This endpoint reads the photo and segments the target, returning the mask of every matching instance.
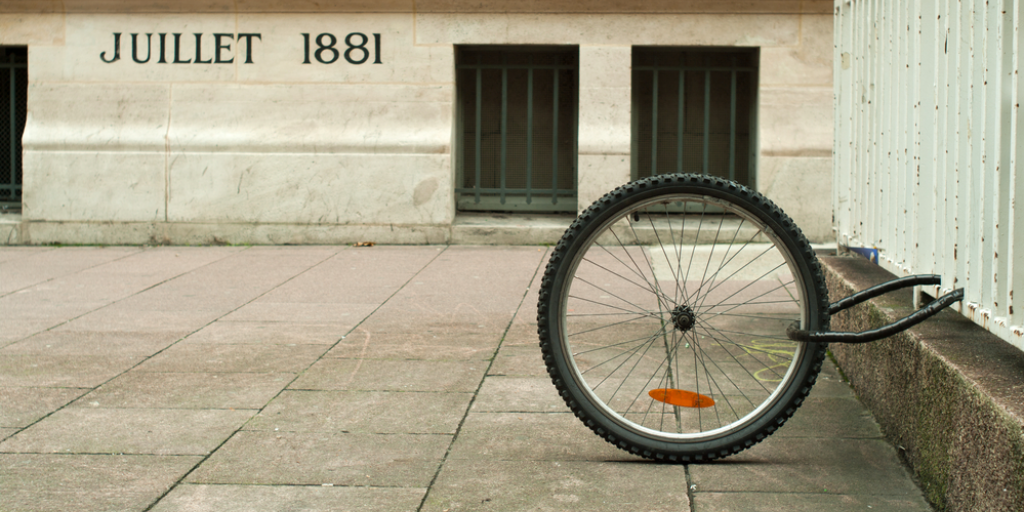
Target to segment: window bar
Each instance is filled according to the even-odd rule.
[[[684,141],[683,137],[684,133],[684,98],[685,72],[680,68],[678,84],[679,89],[678,94],[678,112],[677,135],[677,173],[683,173],[683,153]]]
[[[651,162],[651,176],[658,175],[657,162],[657,153],[658,149],[657,145],[658,137],[658,117],[659,95],[659,72],[656,67],[653,71],[652,110],[652,123]]]
[[[501,150],[500,181],[500,204],[504,205],[506,201],[506,183],[507,161],[507,119],[508,115],[507,111],[508,97],[508,68],[502,67],[502,96],[501,119]],[[503,54],[503,64],[507,64],[507,54]]]
[[[12,60],[12,65],[8,68],[9,76],[10,106],[10,167],[10,173],[11,197],[15,197],[15,190],[17,171],[17,127],[18,123],[17,108],[17,88],[15,83],[17,76],[15,67]]]
[[[17,138],[17,115],[14,111],[16,105],[14,101],[14,94],[18,91],[14,87],[14,67],[7,68],[7,74],[10,92],[10,118],[9,122],[10,130],[10,184],[14,184],[14,174],[17,163],[14,159],[14,155],[17,151],[14,144],[14,139]]]
[[[482,186],[481,177],[482,124],[482,67],[476,67],[476,98],[475,121],[476,125],[475,132],[475,204],[481,203],[481,190]],[[482,57],[478,54],[478,65],[482,63]]]
[[[709,147],[710,133],[711,83],[711,71],[705,71],[704,112],[703,141],[703,161],[702,174],[709,174]]]
[[[730,131],[729,154],[729,180],[735,180],[735,158],[737,102],[737,74],[736,69],[735,56],[732,60],[733,70],[731,73],[731,80],[730,115]]]
[[[552,175],[552,204],[557,204],[558,196],[558,131],[559,119],[558,115],[559,111],[559,77],[560,69],[556,68],[553,72],[554,78],[553,101],[553,119],[552,123],[553,129],[553,141],[552,152],[553,156]]]
[[[532,66],[534,57],[530,54],[528,62],[530,66],[527,71],[527,109],[526,174],[526,204],[532,204],[532,165],[533,133],[533,74],[534,70]]]
[[[579,155],[578,128],[578,124],[571,120],[578,120],[579,116],[579,108],[578,101],[570,103],[570,119],[569,128],[571,131],[570,142],[571,146],[570,151],[572,155]],[[578,179],[578,162],[574,156],[571,161],[570,167],[571,187],[567,197],[575,197],[579,186]],[[578,92],[579,88],[579,83],[578,78],[570,70],[569,75],[571,87]],[[571,70],[574,68],[566,68]]]

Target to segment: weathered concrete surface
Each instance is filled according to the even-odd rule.
[[[817,511],[890,510],[927,512],[931,509],[878,426],[829,362],[807,401],[779,432],[754,448],[714,464],[671,466],[642,461],[603,442],[572,416],[554,389],[540,356],[535,326],[538,276],[550,252],[542,247],[425,246],[358,248],[354,247],[0,247],[0,509],[4,512],[347,510],[386,511],[530,510],[641,511]]]
[[[21,234],[21,214],[0,214],[0,245],[14,245],[22,243]]]
[[[831,345],[832,352],[860,398],[874,414],[885,433],[913,469],[928,499],[941,511],[1018,511],[1024,509],[1024,353],[954,312],[947,310],[920,325],[881,341],[860,345]],[[861,331],[885,325],[914,311],[909,290],[883,296],[831,317],[833,331]],[[862,258],[822,257],[833,301],[895,277]]]

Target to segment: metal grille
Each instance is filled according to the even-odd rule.
[[[461,147],[458,153],[459,185],[456,189],[459,209],[485,211],[543,211],[556,212],[576,210],[576,158],[578,87],[578,49],[535,47],[494,49],[461,47],[457,53],[458,132]]]
[[[756,78],[758,54],[756,49],[732,49],[726,50],[634,47],[633,52],[632,90],[633,94],[633,151],[632,166],[634,179],[659,174],[681,172],[707,174],[729,178],[753,187],[755,174],[752,138],[755,110]]]
[[[0,141],[0,210],[13,210],[20,209],[22,186],[22,145],[21,141],[25,126],[26,118],[27,83],[27,49],[23,47],[0,47],[0,95]]]
[[[1016,208],[1015,197],[1024,193],[1024,114],[1024,81],[1018,72],[1024,52],[1024,17],[1019,0],[956,0],[922,1],[859,0],[836,3],[834,74],[836,91],[833,210],[839,244],[878,249],[878,263],[896,274],[942,274],[943,290],[927,290],[934,295],[963,286],[966,299],[958,306],[967,317],[1024,350],[1024,305],[1020,301],[1024,288],[1024,216]]]

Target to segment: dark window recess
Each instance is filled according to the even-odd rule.
[[[756,159],[756,96],[759,53],[757,49],[660,48],[634,47],[633,52],[632,88],[633,100],[633,144],[632,167],[634,178],[640,178],[660,174],[681,172],[713,175],[732,179],[754,187]]]
[[[457,86],[457,203],[460,210],[491,211],[576,212],[577,156],[578,48],[528,46],[524,47],[458,47],[456,52]]]
[[[27,48],[0,46],[0,212],[20,211],[22,190],[22,136],[25,128],[27,95]]]

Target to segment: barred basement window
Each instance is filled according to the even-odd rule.
[[[456,57],[457,115],[457,205],[459,210],[492,211],[576,212],[577,156],[578,52],[576,47],[477,47],[457,47]]]
[[[0,46],[0,112],[0,212],[20,211],[22,191],[22,146],[21,141],[26,121],[27,81],[27,48]]]
[[[756,176],[756,96],[759,53],[757,49],[664,48],[634,47],[632,79],[633,109],[632,131],[633,148],[631,164],[633,177],[640,178],[658,174],[682,172],[713,175],[733,179],[753,188]]]

